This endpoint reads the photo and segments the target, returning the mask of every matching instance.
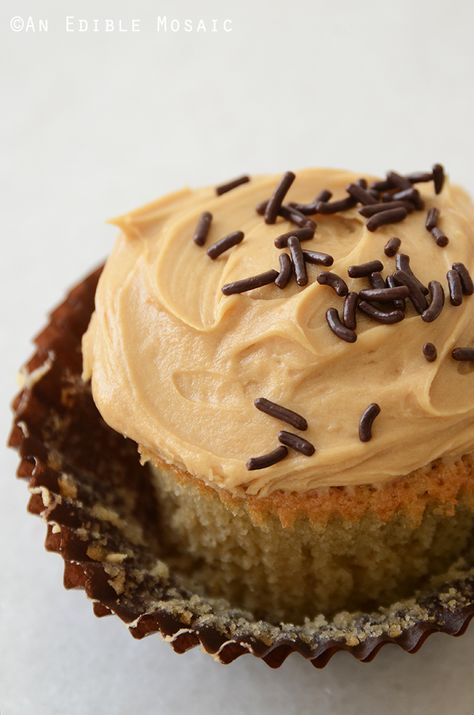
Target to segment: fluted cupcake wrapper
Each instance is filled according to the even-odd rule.
[[[18,450],[21,459],[17,475],[29,480],[29,511],[41,516],[47,523],[46,549],[59,553],[64,559],[64,587],[83,588],[92,600],[96,616],[115,614],[127,624],[132,635],[139,639],[158,631],[180,653],[200,644],[221,663],[229,663],[246,652],[263,659],[270,667],[279,667],[289,654],[296,651],[317,667],[323,667],[337,650],[346,650],[363,662],[371,660],[385,643],[396,643],[409,652],[416,651],[433,631],[461,635],[474,614],[474,563],[458,563],[428,591],[416,593],[413,598],[370,613],[341,613],[329,619],[321,615],[300,625],[286,623],[277,625],[254,619],[251,613],[231,607],[226,601],[197,595],[181,585],[179,578],[160,557],[158,508],[148,469],[139,465],[136,444],[124,438],[105,425],[92,400],[90,389],[81,379],[81,339],[93,310],[95,289],[100,273],[100,268],[76,286],[51,316],[46,328],[35,339],[36,351],[24,369],[25,385],[13,402],[14,422],[9,444]]]

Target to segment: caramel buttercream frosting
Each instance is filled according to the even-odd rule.
[[[322,169],[298,171],[294,180],[287,179],[282,196],[268,208],[281,177],[256,175],[219,195],[215,188],[183,189],[112,221],[122,230],[99,280],[95,311],[83,341],[84,379],[91,379],[94,400],[105,421],[117,431],[138,442],[142,458],[168,462],[217,487],[263,496],[279,490],[305,492],[319,487],[376,484],[407,474],[441,457],[450,459],[474,450],[474,298],[469,297],[469,276],[474,274],[474,205],[463,189],[441,181],[438,167],[432,174],[436,191],[426,175],[411,176],[411,183],[422,180],[410,194],[409,181],[398,174],[381,181],[368,177],[369,185],[350,172]],[[304,417],[308,427],[302,432],[254,406],[262,398]],[[223,291],[222,287],[271,272],[271,282],[243,292]],[[248,469],[248,459],[278,451],[284,457],[264,468]],[[213,257],[207,253],[208,247],[237,231],[244,237]],[[294,434],[315,447],[314,453],[297,451],[295,438],[278,441],[281,430]],[[311,226],[317,223],[313,238],[301,236],[301,241],[274,240]],[[371,405],[379,407],[375,421],[361,432],[361,421]],[[364,265],[380,260],[383,269],[366,275]],[[370,294],[370,290],[401,289],[391,294]],[[428,342],[436,349],[431,361],[425,355]],[[372,206],[389,199],[386,212]],[[273,281],[284,273],[283,289]],[[301,203],[312,217],[305,223]],[[192,241],[201,220],[199,240]],[[309,252],[323,254],[319,262]],[[311,204],[321,191],[322,201]]]

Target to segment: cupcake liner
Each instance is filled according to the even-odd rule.
[[[94,613],[99,617],[115,614],[125,622],[135,639],[159,632],[179,654],[199,644],[220,663],[229,663],[246,652],[263,659],[270,667],[279,667],[289,654],[296,651],[317,667],[323,667],[338,650],[346,650],[361,661],[371,661],[385,643],[396,643],[408,652],[416,652],[433,631],[461,635],[474,615],[474,558],[457,561],[445,576],[409,599],[371,613],[340,613],[330,619],[320,615],[300,625],[271,623],[254,619],[251,613],[230,606],[225,600],[204,597],[185,588],[162,556],[159,538],[159,512],[148,469],[139,465],[136,444],[113,431],[104,423],[91,398],[90,387],[81,381],[81,337],[93,312],[95,290],[101,267],[75,287],[50,317],[49,323],[35,339],[36,351],[23,370],[23,388],[13,402],[14,423],[9,442],[20,454],[18,476],[29,480],[29,511],[40,516],[47,522],[46,549],[59,553],[64,559],[64,587],[82,588],[93,601]]]

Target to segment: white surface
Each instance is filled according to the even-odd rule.
[[[294,169],[311,164],[345,166],[373,172],[427,168],[435,161],[444,161],[452,177],[473,190],[473,5],[466,1],[330,2],[323,0],[304,2],[118,2],[28,2],[4,0],[0,11],[2,92],[1,135],[4,144],[0,160],[2,209],[1,312],[1,433],[6,436],[10,419],[5,405],[15,390],[14,372],[30,352],[29,341],[68,286],[107,255],[115,233],[103,219],[184,184],[216,183],[244,172]],[[43,526],[25,512],[26,486],[13,480],[17,456],[2,449],[0,536],[0,715],[63,715],[115,713],[339,713],[419,713],[465,715],[474,711],[474,628],[460,640],[435,635],[416,657],[389,647],[367,666],[341,654],[321,673],[294,656],[276,672],[247,656],[224,668],[196,650],[179,657],[156,636],[136,643],[117,619],[95,619],[83,593],[63,592],[61,559],[43,551]],[[155,16],[232,19],[232,33],[155,33]],[[67,14],[84,18],[141,18],[141,33],[65,33]],[[48,33],[10,31],[11,16],[49,20]]]

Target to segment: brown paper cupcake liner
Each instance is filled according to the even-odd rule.
[[[29,512],[40,515],[47,523],[46,549],[60,553],[64,560],[64,587],[83,588],[92,600],[96,616],[118,615],[137,639],[158,631],[179,654],[199,644],[218,661],[227,664],[246,652],[263,659],[270,667],[279,667],[289,654],[296,651],[317,667],[323,667],[337,650],[346,650],[361,661],[370,661],[385,643],[396,643],[408,652],[416,652],[433,631],[461,635],[474,615],[474,558],[457,562],[446,576],[412,598],[371,613],[340,613],[330,619],[321,615],[300,625],[270,623],[254,619],[250,612],[231,607],[226,601],[191,593],[160,556],[159,511],[148,470],[139,465],[136,444],[124,438],[105,425],[92,400],[89,386],[81,382],[81,339],[93,310],[95,290],[101,267],[71,290],[64,302],[51,314],[48,325],[35,339],[36,351],[25,367],[23,388],[13,403],[14,424],[9,443],[21,454],[18,476],[29,479]]]

